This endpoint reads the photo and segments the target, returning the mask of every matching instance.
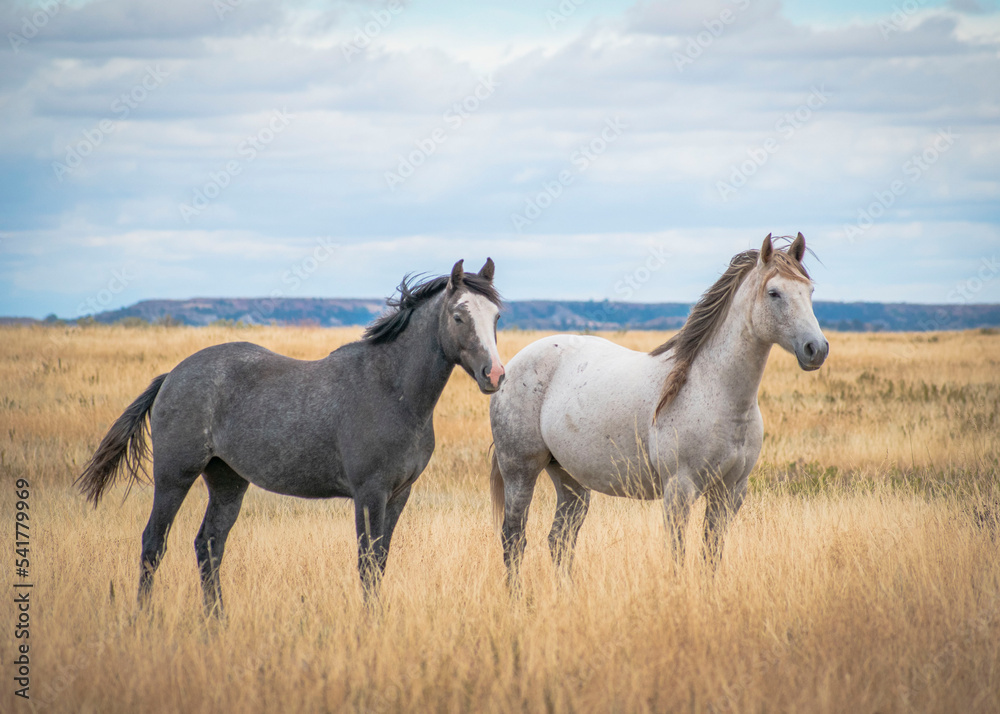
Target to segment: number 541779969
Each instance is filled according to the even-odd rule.
[[[15,504],[15,551],[17,558],[15,565],[19,573],[23,573],[22,568],[26,569],[30,566],[29,555],[30,530],[29,523],[30,519],[29,512],[29,482],[22,478],[15,482],[17,500]]]

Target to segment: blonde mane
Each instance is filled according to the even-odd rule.
[[[654,418],[674,399],[686,383],[691,365],[701,350],[725,319],[735,294],[747,276],[758,263],[760,251],[755,249],[739,253],[732,258],[728,267],[722,275],[701,297],[692,310],[682,329],[665,343],[653,350],[650,354],[655,357],[672,350],[675,363],[664,384],[660,400],[654,414]],[[761,282],[762,287],[775,273],[792,279],[809,281],[810,277],[804,266],[785,250],[775,249],[768,261],[766,271]]]

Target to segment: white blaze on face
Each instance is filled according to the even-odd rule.
[[[483,296],[472,293],[467,293],[458,301],[457,306],[464,306],[472,320],[476,336],[483,348],[491,358],[491,367],[488,375],[491,383],[494,387],[498,386],[500,377],[505,373],[498,353],[495,336],[495,327],[499,308],[491,301]]]

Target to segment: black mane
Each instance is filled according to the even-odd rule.
[[[366,329],[362,339],[372,344],[380,344],[394,341],[406,328],[414,310],[445,289],[450,277],[446,275],[427,279],[415,285],[411,284],[418,276],[406,275],[397,288],[398,297],[396,293],[385,301],[389,311],[372,322]],[[462,286],[471,292],[484,296],[497,306],[501,306],[501,298],[492,282],[477,274],[465,272]]]

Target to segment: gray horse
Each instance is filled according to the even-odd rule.
[[[497,350],[495,333],[501,299],[493,286],[494,264],[489,258],[478,274],[465,273],[459,260],[450,274],[412,285],[404,278],[397,297],[387,301],[391,311],[371,324],[360,341],[348,344],[317,361],[295,360],[246,342],[215,345],[189,356],[168,373],[157,377],[112,426],[77,482],[94,506],[121,471],[128,475],[129,488],[136,481],[147,453],[145,421],[148,414],[153,448],[154,502],[143,536],[138,597],[140,606],[148,602],[155,572],[165,551],[168,531],[185,496],[200,474],[209,489],[209,502],[195,545],[207,612],[223,613],[219,572],[228,533],[237,519],[249,483],[273,492],[307,498],[353,498],[359,547],[359,571],[366,599],[376,595],[396,523],[408,499],[412,484],[425,468],[435,447],[432,412],[456,364],[463,366],[485,394],[497,392],[505,376]]]

